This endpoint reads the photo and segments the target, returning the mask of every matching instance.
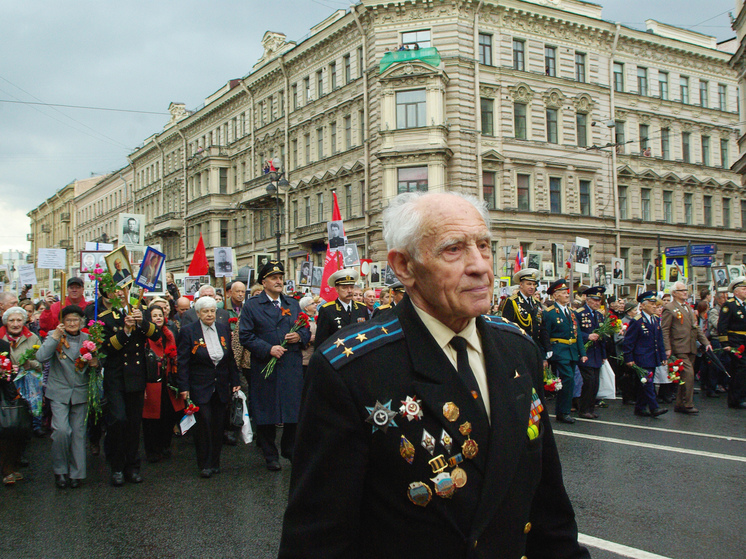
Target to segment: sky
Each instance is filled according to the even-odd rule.
[[[185,0],[106,2],[85,0],[16,2],[0,0],[0,45],[3,52],[0,79],[0,251],[30,249],[25,235],[30,231],[27,213],[71,181],[110,172],[127,165],[126,156],[167,123],[169,102],[185,102],[187,109],[194,109],[231,79],[246,76],[262,53],[260,41],[267,30],[285,33],[289,40],[301,41],[313,26],[338,9],[348,8],[351,3],[338,0],[217,0],[210,3]],[[735,12],[735,0],[600,0],[604,19],[643,29],[648,18],[709,34],[722,41],[733,36],[728,12]],[[70,105],[94,109],[52,107],[47,104]]]

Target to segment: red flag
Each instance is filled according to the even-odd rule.
[[[188,274],[192,276],[208,275],[209,271],[209,264],[207,259],[205,246],[203,240],[201,232],[200,237],[191,262],[188,269]]]
[[[332,191],[333,197],[333,206],[332,221],[341,221],[342,219],[338,204],[338,201],[336,191]]]
[[[524,260],[523,255],[522,246],[519,245],[518,250],[516,257],[514,270],[514,274],[520,271],[524,265]]]

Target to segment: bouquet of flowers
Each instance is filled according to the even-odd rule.
[[[679,359],[673,360],[673,359],[668,362],[668,379],[673,383],[677,384],[679,383],[683,385],[685,382],[681,382],[680,373],[681,369],[683,369],[683,360]]]
[[[622,327],[622,322],[617,316],[610,312],[602,324],[592,332],[600,337],[599,338],[609,337],[619,332]],[[587,349],[596,342],[590,340],[583,346]]]
[[[0,353],[0,378],[6,381],[10,381],[13,375],[14,371],[13,365],[11,360],[9,357],[7,352],[2,352],[4,353]]]
[[[18,366],[21,367],[29,361],[34,359],[37,351],[40,347],[37,343],[30,348],[25,351],[18,359]]]
[[[99,289],[106,293],[110,294],[114,294],[118,288],[111,274],[107,271],[101,268],[100,264],[97,264],[93,270],[85,269],[81,270],[81,273],[87,273],[91,281],[98,282]],[[112,295],[109,299],[114,307],[122,307],[122,301],[114,295]]]
[[[191,399],[187,399],[187,405],[185,409],[184,408],[184,413],[187,415],[192,415],[197,412],[199,411],[199,406],[197,406],[193,403]]]
[[[556,392],[562,390],[562,384],[561,379],[553,375],[551,368],[547,367],[544,370],[544,390],[547,392]]]
[[[633,365],[629,365],[624,362],[624,356],[618,357],[611,357],[622,363],[623,363],[633,371],[638,377],[641,383],[645,384],[652,381],[653,375],[654,374],[635,364]]]
[[[101,321],[90,320],[86,328],[80,330],[88,335],[88,340],[84,341],[80,350],[81,355],[76,362],[83,361],[87,365],[95,358],[98,362],[97,367],[89,367],[88,372],[88,414],[93,412],[96,422],[102,413],[101,404],[101,386],[103,379],[100,369],[102,362],[106,356],[101,350],[104,342],[104,323]]]
[[[307,314],[300,312],[297,318],[290,330],[289,333],[293,333],[302,328],[307,328],[309,323],[309,318]],[[274,370],[277,361],[277,357],[272,357],[268,363],[262,371],[266,379],[270,376]],[[287,344],[287,340],[283,340],[280,345],[284,348]]]
[[[746,346],[742,345],[736,349],[731,347],[723,348],[716,349],[715,351],[726,351],[740,360],[742,358],[745,350],[746,350]]]

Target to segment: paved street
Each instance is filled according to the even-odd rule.
[[[597,422],[583,421],[571,426],[554,424],[563,461],[566,484],[575,505],[582,538],[593,542],[591,549],[593,559],[612,559],[623,557],[687,559],[693,557],[742,559],[746,545],[743,498],[746,493],[746,414],[727,409],[722,399],[696,401],[702,412],[698,418],[669,413],[656,420],[632,416],[632,408],[613,400]],[[28,479],[11,488],[0,488],[0,523],[4,527],[0,545],[0,557],[26,558],[51,557],[244,557],[261,559],[275,557],[290,474],[288,462],[280,473],[268,473],[254,445],[224,448],[221,474],[209,480],[198,479],[191,438],[175,440],[173,459],[154,465],[143,465],[144,484],[111,489],[104,457],[90,457],[88,481],[80,490],[56,490],[49,460],[50,439],[32,441],[28,453],[32,465],[24,470]]]

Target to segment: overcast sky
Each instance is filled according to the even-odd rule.
[[[194,0],[107,2],[82,0],[17,2],[0,0],[0,35],[3,54],[0,78],[0,250],[28,250],[29,221],[25,214],[70,181],[110,172],[126,165],[126,156],[146,138],[161,129],[168,119],[167,108],[171,101],[183,102],[191,110],[232,78],[244,77],[262,54],[260,42],[265,30],[284,32],[290,40],[301,41],[312,26],[350,3],[337,0],[218,0],[210,3]],[[735,10],[735,0],[601,0],[604,19],[643,29],[645,19],[654,19],[705,33],[722,40],[733,37],[728,12]],[[11,103],[3,101],[37,102],[138,111],[128,112],[89,110]]]

